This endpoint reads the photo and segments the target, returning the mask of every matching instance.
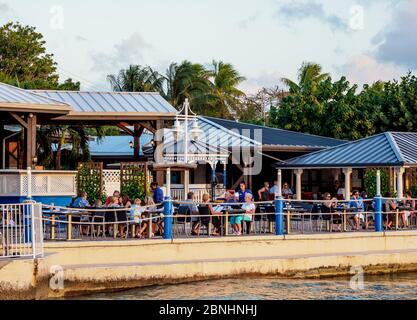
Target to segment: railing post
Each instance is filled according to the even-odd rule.
[[[27,199],[31,199],[32,197],[32,171],[31,167],[27,167]]]
[[[383,231],[383,225],[382,220],[383,222],[382,215],[382,203],[381,190],[380,185],[381,187],[380,178],[380,172],[378,169],[377,173],[376,182],[376,195],[374,199],[375,205],[375,232],[379,232]]]
[[[168,240],[172,239],[172,223],[173,219],[172,214],[173,214],[172,205],[172,199],[170,196],[166,196],[164,200],[164,239]]]
[[[276,198],[275,202],[275,206],[276,212],[275,211],[276,229],[276,235],[283,235],[284,233],[284,227],[283,229],[284,224],[283,205],[283,199],[281,195],[277,195]]]

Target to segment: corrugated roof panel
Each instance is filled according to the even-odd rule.
[[[398,147],[400,152],[403,157],[405,162],[408,163],[413,163],[417,162],[417,134],[413,133],[405,132],[392,132],[391,134]]]
[[[336,139],[308,134],[286,130],[251,124],[216,118],[206,117],[209,120],[230,130],[235,129],[241,132],[246,129],[250,130],[253,133],[255,129],[262,130],[262,138],[258,140],[258,137],[250,137],[254,140],[256,140],[264,145],[281,146],[286,147],[291,146],[317,148],[318,149],[336,146],[346,142],[347,141]]]
[[[277,167],[325,167],[358,166],[397,165],[404,165],[404,159],[399,156],[402,152],[396,149],[396,144],[391,142],[389,133],[385,133],[350,142],[331,148],[315,152],[295,158],[289,160],[285,163],[278,163]],[[406,153],[412,153],[415,157],[414,164],[417,164],[417,153],[415,148],[410,148],[410,146],[401,141],[398,143],[406,148]],[[417,134],[414,133],[412,138],[416,138],[415,142],[417,143]],[[411,140],[408,138],[407,143]]]
[[[120,112],[161,113],[170,113],[174,114],[178,111],[157,93],[153,93],[132,92],[128,93],[120,92],[88,92],[66,91],[53,91],[35,90],[34,93],[63,101],[73,106],[74,112],[101,112],[116,113]]]
[[[96,140],[92,141],[89,141],[90,152],[92,156],[133,156],[134,149],[130,147],[130,142],[133,142],[133,137],[129,136],[107,136],[100,141]],[[140,138],[140,147],[148,143],[153,139],[153,135],[147,134],[143,134]],[[142,148],[140,150],[140,155],[143,155]]]
[[[43,105],[68,106],[64,102],[54,100],[39,94],[26,90],[2,83],[0,83],[0,103],[11,103],[24,104]]]

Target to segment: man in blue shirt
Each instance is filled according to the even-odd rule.
[[[153,193],[153,199],[155,203],[155,204],[159,204],[163,202],[164,200],[164,196],[163,191],[158,185],[156,182],[152,182],[151,185],[151,189]]]
[[[81,192],[80,196],[74,201],[73,206],[73,207],[80,208],[86,207],[90,206],[90,205],[87,199],[87,192]]]
[[[236,198],[238,198],[238,202],[240,203],[244,203],[245,201],[245,197],[248,193],[252,195],[252,192],[248,189],[246,188],[246,184],[243,180],[239,185],[239,190],[238,188]]]

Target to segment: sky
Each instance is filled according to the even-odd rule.
[[[296,80],[299,67],[305,61],[319,63],[335,80],[345,75],[349,81],[362,85],[380,80],[390,80],[417,69],[417,0],[235,0],[60,0],[0,0],[0,25],[10,21],[18,21],[23,24],[34,26],[44,35],[48,52],[53,53],[62,79],[70,77],[81,82],[83,90],[108,91],[110,87],[106,79],[106,75],[115,73],[131,64],[149,65],[163,74],[170,63],[188,60],[208,65],[215,59],[232,63],[246,79],[240,86],[244,92],[253,93],[260,88],[281,85],[280,79],[284,77]]]

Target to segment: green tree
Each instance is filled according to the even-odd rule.
[[[143,67],[139,65],[130,65],[129,68],[120,70],[117,75],[108,75],[107,78],[111,85],[114,91],[129,92],[158,92],[163,93],[163,85],[165,80],[164,77],[150,67]]]
[[[225,63],[221,61],[213,61],[212,64],[211,76],[212,84],[209,96],[209,103],[211,107],[206,114],[207,115],[225,118],[235,118],[242,104],[242,99],[246,95],[236,87],[246,79],[242,76],[239,73],[230,63]]]
[[[166,82],[167,86],[165,98],[175,107],[179,109],[184,102],[186,98],[188,98],[193,108],[193,110],[199,114],[204,114],[206,108],[211,87],[211,84],[209,80],[211,75],[210,71],[206,70],[202,64],[195,64],[188,61],[183,61],[181,64],[173,63],[169,66],[166,72]]]
[[[46,53],[45,42],[42,34],[37,32],[35,27],[27,26],[23,26],[19,23],[10,22],[0,27],[0,81],[23,88],[30,89],[58,89],[62,88],[79,89],[79,83],[74,83],[71,79],[67,79],[61,86],[59,83],[59,76],[56,71],[56,63],[53,59],[53,54]]]
[[[303,64],[299,74],[299,84],[287,82],[291,90],[287,96],[283,97],[279,105],[271,108],[270,115],[270,124],[284,129],[350,140],[358,139],[375,133],[376,129],[374,124],[379,113],[377,104],[367,103],[365,108],[362,104],[367,98],[356,94],[357,89],[357,85],[351,85],[344,76],[334,83],[329,75],[321,73],[321,67],[314,64]]]
[[[298,71],[298,83],[296,83],[291,80],[287,78],[281,78],[282,82],[289,87],[290,93],[297,93],[301,91],[313,93],[319,83],[329,78],[329,73],[322,73],[322,68],[319,64],[311,62],[304,62]]]

